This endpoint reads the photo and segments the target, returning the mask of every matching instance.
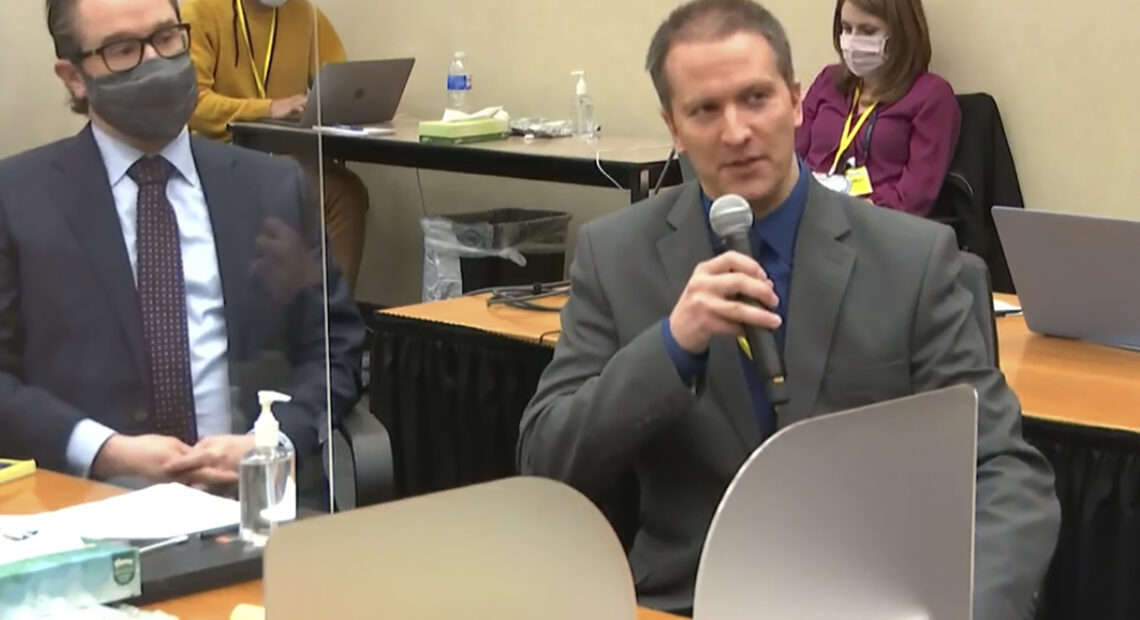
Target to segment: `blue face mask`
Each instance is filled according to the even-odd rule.
[[[187,53],[172,59],[157,57],[146,61],[129,71],[94,77],[83,74],[90,108],[112,127],[128,137],[149,143],[168,142],[174,139],[186,126],[197,103],[197,79],[190,55]]]

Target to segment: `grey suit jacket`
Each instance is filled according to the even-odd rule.
[[[714,255],[696,183],[690,183],[588,224],[580,232],[571,274],[573,293],[562,314],[562,331],[553,359],[521,421],[518,460],[522,473],[558,478],[597,499],[625,472],[635,472],[640,490],[640,525],[629,556],[642,605],[670,610],[691,608],[697,562],[711,517],[728,482],[761,439],[735,342],[717,337],[711,344],[704,387],[695,393],[682,383],[666,351],[660,326],[677,301],[695,266]],[[827,413],[961,383],[973,384],[979,396],[975,617],[980,620],[1023,619],[1050,560],[1059,530],[1059,507],[1048,462],[1022,440],[1020,406],[1001,373],[989,362],[979,327],[970,312],[972,297],[956,280],[961,263],[950,228],[834,194],[813,181],[796,240],[784,355],[791,400],[780,426]]]

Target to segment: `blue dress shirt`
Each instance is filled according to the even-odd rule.
[[[220,272],[209,211],[192,152],[188,131],[184,128],[182,133],[162,150],[160,155],[169,161],[176,170],[167,184],[167,196],[174,210],[179,228],[186,295],[188,333],[193,392],[199,437],[233,433],[227,354],[228,346]],[[132,270],[137,280],[137,255],[136,246],[138,185],[126,174],[130,167],[145,154],[92,125],[93,134],[106,169]],[[102,445],[117,431],[91,419],[84,419],[74,429],[67,444],[66,457],[72,474],[87,476]]]
[[[799,167],[799,176],[796,184],[786,200],[774,210],[762,218],[754,221],[749,233],[753,255],[772,281],[779,301],[777,311],[783,322],[776,333],[778,344],[782,350],[786,323],[796,236],[807,198],[809,173],[801,160]],[[691,383],[704,372],[707,364],[707,351],[699,355],[692,354],[681,348],[674,338],[667,317],[662,323],[662,331],[667,351],[683,382]],[[741,349],[740,357],[762,436],[766,438],[775,432],[776,422],[762,384],[756,375],[746,354]],[[724,252],[723,244],[709,226],[709,232],[717,253]],[[707,222],[712,200],[702,191],[701,196]]]

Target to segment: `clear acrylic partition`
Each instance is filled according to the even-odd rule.
[[[296,490],[299,515],[335,510],[332,488],[331,445],[339,425],[333,421],[345,417],[360,398],[360,356],[363,328],[346,284],[327,241],[325,198],[330,192],[320,126],[321,59],[321,14],[314,0],[239,0],[229,3],[183,0],[185,18],[194,18],[193,4],[235,12],[233,20],[202,14],[203,28],[234,25],[218,35],[231,38],[237,50],[223,48],[210,73],[199,72],[201,89],[210,88],[217,97],[248,100],[239,112],[233,113],[229,131],[234,144],[256,152],[237,156],[250,162],[244,172],[235,172],[233,182],[243,190],[243,199],[226,207],[246,214],[239,219],[229,213],[221,217],[235,221],[234,239],[240,239],[237,264],[228,274],[241,284],[227,287],[226,308],[232,427],[241,434],[253,428],[262,409],[258,392],[271,389],[292,399],[272,406],[281,431],[296,451]],[[205,99],[200,99],[198,115],[206,118]],[[214,227],[220,234],[222,223],[215,219]]]

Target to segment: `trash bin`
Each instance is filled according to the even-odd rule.
[[[457,297],[471,291],[491,287],[529,284],[563,280],[566,246],[570,214],[556,211],[507,208],[480,212],[421,218],[421,226],[424,236],[424,253],[422,299],[428,301]]]

